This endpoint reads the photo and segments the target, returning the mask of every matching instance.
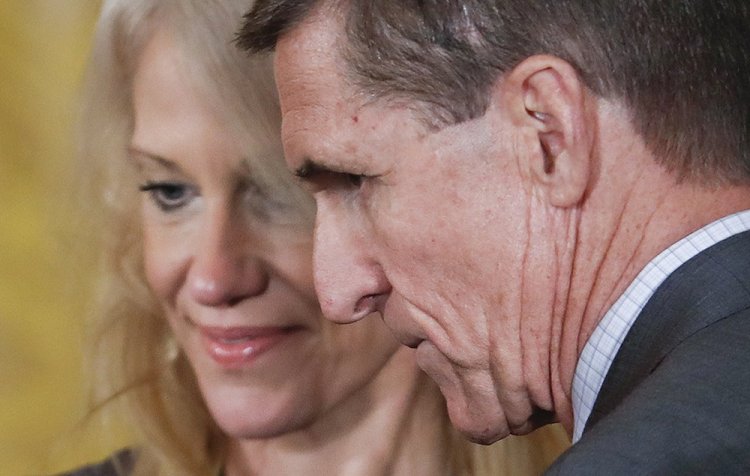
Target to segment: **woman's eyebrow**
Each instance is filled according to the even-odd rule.
[[[153,154],[143,150],[138,147],[130,144],[127,148],[128,155],[138,162],[141,162],[146,159],[159,165],[162,167],[172,171],[179,171],[180,167],[173,161],[156,154]]]

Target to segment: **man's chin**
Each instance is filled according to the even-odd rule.
[[[506,437],[510,434],[504,418],[489,417],[475,413],[466,407],[463,403],[456,405],[456,402],[448,401],[447,404],[449,417],[454,428],[468,440],[476,444],[488,445]]]
[[[493,384],[490,376],[477,372],[472,376],[458,374],[447,358],[429,341],[421,341],[417,348],[417,363],[424,372],[433,379],[438,386],[446,401],[449,417],[454,427],[469,440],[475,443],[489,445],[511,434],[504,413],[495,393]]]
[[[522,424],[517,426],[510,426],[504,418],[500,421],[495,420],[494,425],[490,423],[491,419],[487,418],[482,415],[477,415],[471,412],[461,412],[460,409],[454,413],[449,403],[448,408],[449,416],[453,425],[465,438],[474,443],[485,445],[491,444],[510,435],[519,436],[526,435],[543,426],[556,422],[556,420],[551,412],[541,411],[530,419]]]

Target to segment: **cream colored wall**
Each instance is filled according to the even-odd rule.
[[[0,5],[0,197],[0,474],[43,474],[64,469],[98,457],[115,445],[115,439],[95,437],[75,430],[82,407],[80,350],[82,301],[78,284],[84,281],[86,269],[77,269],[71,257],[69,215],[63,206],[70,192],[69,172],[73,154],[72,122],[76,96],[100,2],[95,0],[1,0]]]

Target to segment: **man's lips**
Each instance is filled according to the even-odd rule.
[[[386,302],[381,317],[383,321],[397,340],[403,345],[412,348],[417,348],[424,340],[429,340],[429,336],[425,330],[418,322],[418,315],[423,317],[428,314],[420,308],[412,304],[402,296],[393,291]]]
[[[398,336],[397,338],[401,344],[410,348],[417,348],[425,339],[420,338],[415,336]]]
[[[420,343],[427,339],[423,337],[412,333],[407,330],[400,327],[396,325],[391,325],[392,323],[383,316],[383,320],[386,325],[396,339],[400,343],[405,346],[412,348],[417,348]]]
[[[261,355],[281,343],[292,335],[301,330],[302,326],[266,327],[240,326],[232,327],[207,326],[197,326],[205,350],[212,359],[224,367],[234,368],[249,365]]]

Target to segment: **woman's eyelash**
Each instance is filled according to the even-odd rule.
[[[195,194],[190,186],[177,182],[148,182],[139,186],[139,190],[143,192],[148,193],[151,199],[162,211],[169,212],[174,211],[183,207],[188,204]]]

